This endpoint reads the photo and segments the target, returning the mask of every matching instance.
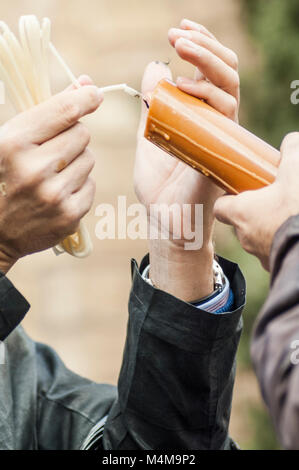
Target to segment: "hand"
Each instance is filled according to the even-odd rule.
[[[0,130],[0,180],[2,191],[0,195],[0,269],[5,272],[21,257],[54,246],[67,236],[75,232],[81,219],[90,209],[94,196],[95,186],[89,175],[94,165],[94,159],[88,147],[90,139],[89,131],[78,120],[87,114],[94,112],[103,100],[95,86],[83,86],[77,90],[69,89],[7,122]],[[81,85],[87,85],[91,83],[87,77],[81,77]]]
[[[237,236],[242,246],[245,250],[259,258],[264,268],[269,270],[269,257],[274,236],[279,227],[290,217],[299,213],[299,195],[298,184],[299,162],[299,133],[291,133],[284,140],[281,147],[281,160],[276,181],[271,185],[259,190],[245,192],[235,196],[225,196],[221,198],[216,202],[214,211],[217,219],[224,223],[235,226]]]
[[[184,239],[173,239],[178,233],[169,233],[171,240],[165,241],[150,240],[151,270],[151,277],[155,285],[186,300],[202,297],[209,294],[213,289],[212,261],[214,255],[212,242],[214,221],[213,208],[215,201],[223,193],[210,180],[186,165],[155,147],[143,137],[147,114],[146,106],[144,106],[139,130],[135,170],[135,186],[138,199],[149,209],[151,204],[165,204],[170,207],[173,203],[193,205],[204,204],[203,248],[197,252],[184,250]],[[218,110],[232,118],[237,119],[239,100],[239,83],[237,71],[231,67],[238,65],[234,53],[222,46],[205,28],[183,19],[180,29],[170,29],[169,38],[171,44],[182,58],[196,66],[196,81],[178,79],[177,84],[183,90],[199,98],[203,98]],[[152,63],[146,69],[143,80],[142,90],[145,95],[150,94],[161,78],[172,78],[168,67],[160,63]],[[163,280],[163,269],[169,271],[170,258],[172,262],[173,282],[166,273]],[[185,42],[183,37],[187,34],[191,38],[189,42]],[[160,227],[164,233],[167,228]],[[196,287],[193,283],[197,276]],[[178,288],[177,279],[181,282]],[[206,274],[201,280],[202,273]]]
[[[181,23],[181,29],[173,28],[169,30],[169,41],[181,58],[193,64],[196,68],[195,78],[193,80],[183,77],[177,78],[177,86],[184,91],[192,95],[204,100],[214,108],[232,120],[238,122],[238,116],[240,100],[240,81],[238,71],[238,58],[235,52],[232,51],[223,45],[203,26],[185,19]]]

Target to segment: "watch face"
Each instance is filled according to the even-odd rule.
[[[216,293],[217,291],[217,294],[221,293],[223,291],[224,287],[222,284],[215,284],[214,287]]]
[[[223,271],[221,267],[215,259],[213,262],[214,286],[215,290],[218,290],[219,288],[223,289],[225,285],[225,277]]]

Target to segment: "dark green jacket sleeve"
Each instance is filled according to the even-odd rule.
[[[271,251],[271,283],[269,295],[258,318],[252,342],[251,352],[254,364],[264,399],[268,407],[281,443],[286,449],[299,449],[299,215],[291,218],[282,225],[276,234]]]

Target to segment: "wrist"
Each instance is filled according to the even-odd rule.
[[[17,261],[17,259],[10,256],[4,251],[1,248],[0,250],[0,271],[6,275],[8,272],[13,266]]]
[[[150,254],[150,277],[155,287],[167,292],[187,302],[191,302],[209,295],[213,292],[214,288],[213,266],[214,252],[212,241],[207,242],[198,250],[185,250],[183,244],[178,244],[168,240],[150,240],[149,246]]]

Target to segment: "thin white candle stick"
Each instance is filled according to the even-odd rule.
[[[61,66],[65,71],[68,77],[73,84],[76,88],[80,88],[81,86],[77,79],[68,66],[62,57],[53,44],[53,43],[50,42],[49,45],[51,51]]]

